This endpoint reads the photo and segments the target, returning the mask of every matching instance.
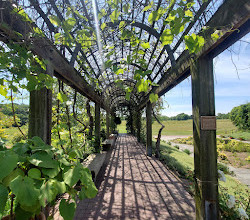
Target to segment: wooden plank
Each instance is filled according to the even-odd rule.
[[[193,118],[193,133],[194,143],[195,181],[196,219],[209,219],[214,220],[218,219],[218,191],[217,168],[216,134],[216,129],[202,129],[202,119],[206,118],[215,119],[214,85],[213,72],[213,59],[207,57],[203,57],[194,62],[191,67],[192,85],[192,96]]]
[[[175,66],[170,68],[165,72],[163,76],[159,82],[159,87],[152,88],[152,92],[154,92],[161,96],[163,95],[190,75],[190,67],[194,59],[198,59],[198,57],[206,56],[215,57],[226,49],[250,31],[250,27],[249,23],[250,17],[250,2],[247,0],[240,0],[236,2],[235,0],[226,0],[222,5],[208,22],[206,26],[211,27],[201,34],[206,38],[206,43],[200,53],[197,54],[197,56],[193,55],[189,55],[188,51],[184,51],[179,57],[176,62]],[[219,28],[222,33],[221,38],[217,41],[213,41],[209,36],[213,33],[216,28]],[[148,95],[144,100],[140,103],[138,108],[141,109],[146,106],[146,104],[149,99]]]
[[[29,48],[33,53],[46,60],[50,61],[54,69],[54,75],[63,81],[83,95],[95,102],[100,103],[102,108],[107,109],[102,99],[86,81],[69,63],[60,53],[50,40],[45,37],[34,36],[33,28],[37,26],[33,23],[23,21],[20,15],[12,13],[13,8],[10,2],[6,1],[1,3],[0,7],[5,9],[1,11],[0,24],[0,39],[5,42],[12,42],[20,43]]]

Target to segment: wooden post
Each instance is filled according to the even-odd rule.
[[[147,133],[147,137],[146,148],[147,156],[152,156],[152,104],[149,100],[147,103],[146,110],[146,119]]]
[[[110,133],[110,114],[107,110],[106,112],[106,137],[108,140]]]
[[[96,152],[99,152],[100,150],[100,105],[99,103],[95,103],[95,144]]]
[[[138,142],[141,142],[141,135],[140,137],[141,133],[141,111],[138,110],[136,113],[136,125],[137,129],[136,130],[136,134]]]
[[[191,67],[192,85],[192,95],[193,117],[193,132],[194,142],[195,184],[196,219],[203,219],[214,220],[218,219],[218,185],[216,139],[216,124],[215,111],[214,90],[213,67],[213,59],[206,57],[202,57],[195,61]]]
[[[52,116],[52,91],[47,89],[48,88],[43,88],[39,90],[30,91],[30,101],[29,118],[29,122],[28,137],[31,138],[35,136],[37,136],[41,138],[46,144],[50,145],[51,143],[51,138]],[[47,66],[46,73],[50,75],[50,76],[54,76],[53,75],[54,70],[50,62]]]

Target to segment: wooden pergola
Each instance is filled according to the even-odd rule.
[[[222,52],[250,31],[250,2],[246,0],[229,0],[221,1],[215,0],[197,1],[189,8],[195,15],[184,27],[182,33],[176,35],[171,44],[163,45],[160,37],[168,27],[162,18],[149,23],[150,10],[143,10],[150,2],[146,0],[139,0],[111,1],[119,12],[116,20],[112,22],[110,17],[114,11],[105,1],[63,0],[26,0],[22,1],[0,0],[0,40],[6,43],[17,43],[26,47],[36,55],[47,61],[47,68],[46,73],[59,79],[95,103],[95,136],[100,139],[100,107],[107,111],[107,135],[110,134],[110,119],[114,116],[114,112],[121,106],[129,106],[136,111],[138,121],[134,133],[140,141],[140,125],[141,109],[146,108],[147,134],[147,155],[152,157],[152,104],[149,98],[150,94],[155,93],[160,97],[191,75],[192,83],[193,125],[196,195],[196,219],[219,219],[218,200],[218,188],[215,105],[214,96],[213,58]],[[30,119],[29,136],[39,136],[49,144],[51,140],[51,122],[52,94],[50,90],[44,89],[30,93]],[[61,24],[69,18],[66,8],[70,8],[72,17],[76,22],[69,34],[73,43],[61,49],[61,45],[57,43],[56,34],[60,34],[60,30],[48,17],[55,16]],[[184,35],[195,33],[203,36],[206,42],[201,51],[195,54],[191,54],[185,49]],[[90,35],[95,32],[97,26],[99,26],[101,43],[96,39],[87,47],[75,40],[77,31],[87,30]],[[139,93],[136,87],[137,81],[135,76],[137,71],[148,71],[147,77],[152,83],[148,91]],[[150,46],[142,49],[139,45],[126,38],[121,38],[122,30],[134,33],[137,38],[149,43]],[[175,5],[168,1],[154,0],[155,9],[168,8],[167,15],[175,9]],[[17,13],[13,13],[13,9],[18,9],[20,6],[32,21],[25,20]],[[218,28],[221,36],[216,40],[212,39],[211,35]],[[130,99],[126,98],[125,86],[132,88],[130,92]],[[43,36],[34,34],[37,27],[42,32]],[[94,18],[101,14],[97,25]],[[121,68],[125,70],[119,73],[115,71]],[[90,79],[95,78],[94,84]]]

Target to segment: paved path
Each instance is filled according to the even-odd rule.
[[[163,220],[168,219],[195,219],[195,211],[194,202],[191,196],[187,193],[179,180],[166,168],[157,160],[153,158],[146,157],[144,147],[138,143],[134,137],[127,135],[123,135],[118,137],[117,141],[107,165],[104,175],[103,181],[100,183],[99,192],[96,198],[85,200],[79,202],[76,211],[75,220],[92,219],[138,219],[142,220],[157,219]]]

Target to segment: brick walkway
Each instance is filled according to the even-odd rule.
[[[75,216],[75,220],[94,219],[154,219],[195,219],[194,206],[194,202],[191,196],[187,193],[177,178],[157,160],[145,156],[145,151],[143,146],[139,144],[133,136],[125,135],[118,136],[118,138],[106,168],[103,180],[100,184],[99,191],[97,198],[80,201],[78,204]]]

